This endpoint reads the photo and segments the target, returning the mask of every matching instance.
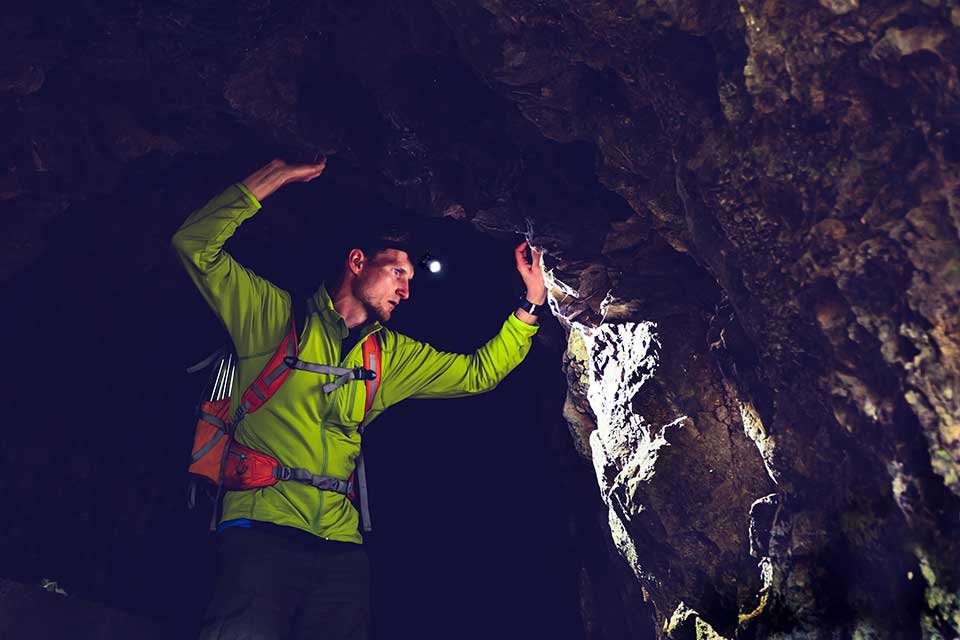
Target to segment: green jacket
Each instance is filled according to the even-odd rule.
[[[238,442],[276,457],[285,465],[306,468],[317,474],[346,479],[352,474],[362,441],[358,428],[371,422],[388,407],[408,398],[446,398],[486,392],[494,388],[527,355],[537,329],[510,314],[497,335],[471,355],[445,353],[374,323],[363,328],[360,340],[348,354],[340,354],[341,341],[348,329],[323,286],[308,300],[308,317],[299,339],[300,357],[307,361],[351,367],[361,366],[361,338],[378,331],[382,352],[382,378],[371,411],[364,421],[365,387],[362,382],[350,382],[328,395],[320,388],[333,377],[294,370],[279,391],[260,409],[244,418],[235,434]],[[239,358],[233,403],[234,412],[242,394],[270,358],[289,329],[291,295],[237,263],[222,247],[241,223],[260,210],[260,203],[242,184],[232,186],[190,216],[174,236],[172,244],[201,293],[228,330]],[[249,518],[302,529],[327,539],[361,542],[357,512],[345,496],[293,481],[282,481],[268,488],[225,493],[222,520]]]

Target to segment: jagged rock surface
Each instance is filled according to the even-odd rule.
[[[492,233],[523,230],[549,251],[553,309],[567,332],[568,399],[562,410],[577,449],[594,467],[614,539],[655,611],[657,634],[672,637],[956,637],[960,632],[960,293],[960,114],[957,70],[960,9],[955,0],[793,3],[691,0],[558,2],[436,0],[400,5],[274,2],[78,5],[52,12],[24,5],[5,20],[0,95],[5,146],[0,191],[4,245],[0,282],[28,270],[42,253],[45,233],[76,203],[110,194],[142,163],[173,164],[194,155],[224,157],[262,144],[290,154],[331,153],[356,185],[423,213],[463,220]]]

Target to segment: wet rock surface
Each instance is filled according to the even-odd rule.
[[[575,495],[572,526],[593,549],[583,552],[576,579],[583,637],[950,638],[960,635],[960,6],[955,2],[524,2],[517,0],[345,5],[337,2],[43,3],[11,9],[1,28],[0,127],[6,141],[0,170],[0,270],[12,332],[3,340],[13,362],[36,362],[29,350],[64,358],[96,379],[95,349],[50,342],[69,317],[72,332],[96,333],[105,320],[75,311],[139,285],[135,273],[165,273],[167,238],[187,210],[208,196],[213,177],[234,180],[273,154],[302,159],[328,154],[331,179],[343,192],[355,191],[432,218],[447,218],[502,239],[521,232],[546,249],[552,308],[564,336],[546,331],[542,344],[567,375],[546,439],[569,447],[563,473]],[[47,430],[28,429],[43,397],[24,377],[2,403],[13,432],[1,493],[11,522],[2,537],[26,547],[18,572],[47,551],[33,532],[54,526],[51,514],[27,515],[31,495],[55,495],[69,478],[74,502],[101,505],[88,478],[106,478],[83,431],[72,427],[94,414],[85,400],[109,397],[105,391],[74,394],[41,412]],[[70,561],[83,568],[135,556],[160,534],[154,520],[172,506],[150,477],[182,444],[153,434],[121,438],[139,492],[119,492],[121,524],[140,532],[111,548],[103,513],[77,508],[73,530],[87,550]],[[289,239],[304,217],[265,223],[247,250],[264,261],[279,260],[251,245],[306,241]],[[151,291],[155,306],[188,305],[184,281],[164,283]],[[52,473],[28,462],[44,454],[46,440],[65,441]],[[172,330],[146,308],[135,317],[155,335]],[[84,267],[57,266],[51,255],[71,246]],[[99,254],[125,266],[127,278],[92,267]],[[58,299],[30,294],[37,287],[74,290]],[[44,320],[34,321],[18,300],[28,299]],[[45,336],[23,339],[31,325]]]

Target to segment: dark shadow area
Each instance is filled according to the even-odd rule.
[[[0,307],[6,325],[0,344],[18,372],[8,380],[0,405],[8,426],[0,490],[0,562],[6,576],[30,585],[52,577],[72,595],[189,627],[195,625],[210,593],[212,536],[206,531],[207,512],[185,509],[186,463],[192,439],[193,409],[204,382],[183,370],[224,342],[223,332],[169,251],[169,238],[189,212],[270,157],[252,152],[246,157],[198,157],[175,164],[154,157],[135,164],[115,194],[74,206],[61,224],[50,227],[45,256],[6,288]],[[555,638],[582,638],[577,591],[578,565],[570,522],[572,447],[559,414],[564,392],[559,353],[537,341],[529,358],[493,392],[481,397],[440,401],[412,401],[387,412],[368,432],[371,497],[376,530],[368,542],[374,562],[377,637],[521,637],[534,632]],[[446,267],[440,277],[421,272],[413,283],[412,298],[395,316],[394,328],[446,350],[471,351],[492,336],[515,307],[523,285],[513,266],[512,242],[483,236],[460,222],[420,219],[423,235]],[[309,185],[294,185],[270,198],[262,212],[244,225],[227,248],[243,264],[281,285],[299,291],[316,285],[312,266],[336,246],[343,229],[364,222],[353,212],[376,205],[355,188],[333,160],[326,175]],[[543,430],[560,430],[570,452],[552,451],[543,444]],[[545,405],[556,421],[542,425]]]

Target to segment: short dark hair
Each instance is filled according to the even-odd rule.
[[[415,252],[413,234],[408,227],[392,221],[379,221],[366,227],[366,231],[358,235],[354,240],[355,244],[347,248],[347,252],[356,247],[369,257],[373,257],[382,250],[391,249],[397,249],[406,252],[413,261]]]
[[[411,261],[416,260],[417,253],[415,235],[408,226],[394,220],[386,219],[368,219],[363,220],[363,228],[346,234],[340,247],[335,253],[337,257],[327,268],[324,277],[328,290],[338,285],[344,274],[345,264],[351,250],[360,249],[369,260],[373,258],[386,249],[396,249],[406,252]]]

